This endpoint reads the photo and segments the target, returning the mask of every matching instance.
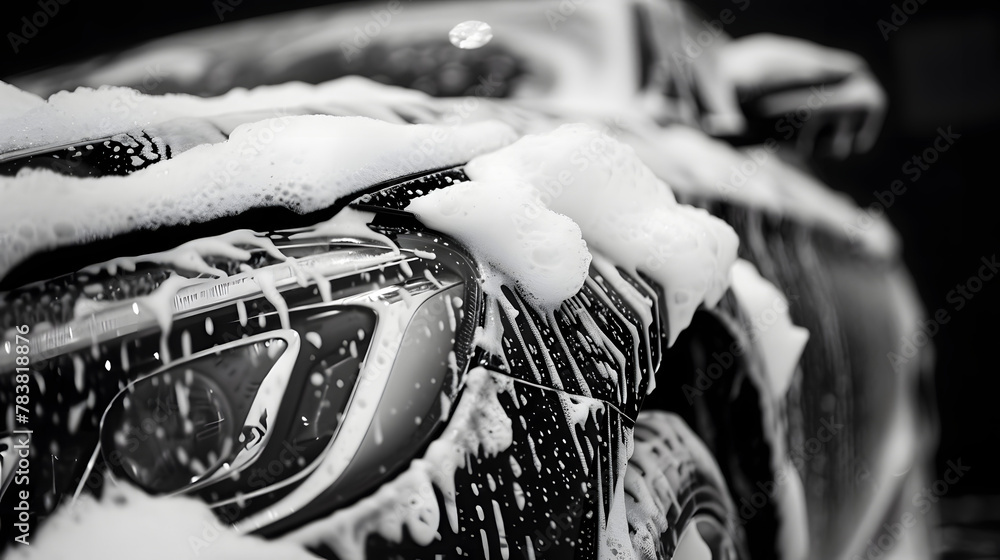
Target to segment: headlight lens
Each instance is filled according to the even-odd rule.
[[[268,429],[267,411],[259,418],[247,418],[260,385],[287,348],[287,343],[278,337],[240,345],[219,352],[206,354],[135,381],[115,397],[102,420],[101,440],[105,461],[117,474],[124,475],[151,493],[167,493],[179,490],[208,477],[243,452],[254,453],[264,439]]]

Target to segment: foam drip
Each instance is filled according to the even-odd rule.
[[[688,324],[699,305],[715,306],[729,285],[729,267],[736,258],[737,236],[729,226],[700,209],[678,204],[669,188],[652,174],[630,148],[586,125],[565,125],[547,134],[525,136],[507,147],[471,160],[465,170],[472,181],[431,193],[412,202],[408,208],[427,224],[457,237],[499,271],[504,281],[522,290],[533,305],[542,310],[551,309],[578,291],[586,277],[590,256],[587,247],[610,256],[624,269],[636,274],[641,269],[665,287],[671,344]],[[512,244],[509,236],[513,228],[517,242]]]
[[[422,458],[414,459],[407,470],[390,482],[384,484],[372,495],[319,521],[309,524],[288,535],[287,540],[305,545],[327,544],[343,560],[361,560],[365,558],[365,543],[369,535],[378,534],[392,542],[401,542],[404,528],[418,545],[427,545],[437,537],[441,513],[434,491],[435,486],[443,496],[446,516],[452,531],[459,531],[454,477],[457,470],[466,467],[469,458],[479,455],[493,456],[509,447],[513,440],[511,421],[498,400],[499,393],[507,391],[510,380],[478,367],[468,372],[466,386],[442,435],[430,445]]]
[[[751,320],[750,341],[758,351],[763,363],[772,399],[781,402],[786,394],[809,336],[808,330],[793,324],[789,312],[788,301],[778,288],[760,276],[755,266],[747,261],[740,259],[734,264],[732,289],[743,310]]]

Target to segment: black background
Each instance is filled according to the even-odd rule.
[[[864,56],[889,92],[890,110],[881,139],[872,153],[842,162],[818,161],[815,171],[830,184],[851,194],[862,206],[875,202],[874,191],[886,191],[894,179],[904,180],[908,188],[887,211],[905,242],[905,258],[928,310],[947,309],[951,319],[933,339],[937,350],[937,394],[942,429],[937,465],[959,459],[972,468],[953,489],[954,494],[1000,494],[1000,456],[1000,370],[997,366],[1000,278],[990,281],[960,312],[946,299],[948,292],[977,272],[981,258],[1000,252],[996,211],[997,169],[1000,164],[1000,14],[992,1],[962,2],[942,0],[908,1],[919,9],[885,39],[877,20],[891,21],[894,6],[905,2],[876,0],[749,0],[749,5],[724,29],[734,37],[764,31],[806,38],[822,44],[856,51]],[[177,0],[161,3],[68,1],[46,25],[14,54],[7,33],[20,33],[21,19],[40,10],[37,0],[4,0],[0,10],[0,77],[103,53],[171,32],[220,23],[212,0]],[[962,135],[918,181],[911,183],[901,166],[930,146],[940,126]],[[271,3],[258,0],[243,0],[224,16],[229,21],[327,2],[311,0]],[[715,19],[722,10],[748,4],[746,0],[698,0],[708,19]]]

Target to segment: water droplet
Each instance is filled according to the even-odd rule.
[[[490,41],[493,37],[492,28],[487,23],[474,20],[470,20],[456,25],[449,33],[449,39],[452,44],[463,49],[474,49],[482,47]]]

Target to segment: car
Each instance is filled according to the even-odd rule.
[[[347,558],[363,549],[373,556],[443,554],[462,549],[474,554],[596,555],[603,546],[630,546],[627,532],[606,536],[625,527],[625,495],[659,512],[649,546],[670,555],[689,526],[706,527],[711,548],[733,556],[745,546],[722,473],[702,443],[677,415],[639,413],[668,341],[663,288],[644,276],[584,265],[585,285],[546,316],[517,284],[488,295],[484,263],[464,245],[423,225],[406,209],[422,195],[470,184],[461,166],[369,186],[314,214],[254,213],[251,221],[276,227],[261,233],[239,228],[213,237],[192,227],[154,232],[158,243],[177,243],[179,236],[200,236],[169,250],[137,257],[110,257],[153,242],[124,235],[105,244],[72,247],[90,259],[108,254],[106,262],[10,291],[5,299],[5,330],[29,324],[31,375],[18,373],[17,350],[5,355],[6,384],[26,376],[33,404],[32,449],[49,449],[60,458],[37,466],[29,490],[40,518],[85,492],[99,493],[111,476],[154,494],[199,496],[228,524],[272,538],[288,537]],[[646,461],[661,465],[655,475],[627,462],[637,429],[636,448],[650,447]],[[9,411],[16,393],[12,385],[3,394]],[[66,260],[44,253],[42,258],[66,267]],[[405,533],[382,526],[405,523]],[[677,487],[664,494],[663,477]],[[303,126],[318,117],[296,117]]]
[[[748,160],[693,130],[642,119],[608,120],[606,113],[564,99],[576,86],[555,88],[565,108],[518,99],[520,89],[468,83],[475,96],[444,100],[351,77],[314,86],[286,84],[208,98],[167,98],[124,90],[79,91],[42,101],[14,91],[29,109],[9,120],[0,158],[8,189],[42,194],[41,203],[14,204],[3,253],[4,405],[9,444],[4,463],[16,457],[16,384],[31,395],[31,520],[53,526],[37,545],[60,546],[57,530],[90,493],[138,502],[143,494],[196,497],[239,534],[253,534],[329,557],[521,556],[526,557],[825,557],[868,548],[906,485],[920,484],[922,452],[915,434],[930,431],[924,355],[896,367],[883,358],[918,321],[919,308],[883,223],[854,236],[839,227],[856,209],[806,175],[774,162],[760,163],[757,184],[781,204],[724,196],[694,173]],[[652,242],[665,222],[694,248],[690,254]],[[469,62],[501,66],[502,51],[460,52]],[[213,540],[194,532],[181,554],[211,553]],[[20,383],[17,346],[30,348],[31,377]],[[214,37],[219,45],[253,35],[244,29]],[[122,481],[143,491],[122,496],[107,480]],[[10,470],[2,503],[18,500]],[[161,43],[138,52],[133,59],[172,50]],[[273,68],[316,68],[310,49],[301,64]],[[27,235],[13,225],[26,215],[34,220]],[[290,76],[249,77],[253,86]],[[635,222],[648,211],[669,221]],[[57,194],[77,203],[45,206]],[[520,186],[496,190],[504,177]],[[302,185],[325,186],[319,197]]]

